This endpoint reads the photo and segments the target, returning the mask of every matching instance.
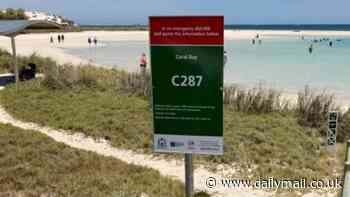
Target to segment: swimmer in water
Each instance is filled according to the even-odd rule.
[[[333,46],[333,42],[331,40],[329,43],[330,48],[331,47]]]
[[[312,43],[309,47],[309,54],[312,54],[313,50],[313,46]]]

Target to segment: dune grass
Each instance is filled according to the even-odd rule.
[[[96,138],[104,138],[110,140],[114,146],[124,148],[141,149],[150,146],[151,131],[151,114],[148,109],[146,101],[133,96],[125,96],[116,94],[114,90],[105,90],[84,88],[51,90],[40,85],[40,81],[32,81],[20,84],[20,89],[17,94],[12,87],[6,89],[2,97],[3,104],[14,116],[26,121],[36,122],[42,125],[48,125],[60,129],[70,130],[76,132],[80,132]],[[15,97],[19,99],[12,100]]]
[[[42,85],[40,80],[24,82],[20,85],[20,89],[17,94],[11,85],[0,93],[0,101],[7,111],[17,118],[26,121],[34,122],[56,128],[70,130],[74,132],[80,132],[96,138],[104,138],[110,140],[113,146],[148,153],[152,153],[152,125],[151,114],[147,100],[132,94],[124,94],[113,88],[91,88],[83,87],[52,89]],[[335,175],[328,168],[332,160],[324,150],[319,132],[315,129],[299,126],[297,116],[292,113],[281,113],[275,112],[264,114],[258,114],[238,112],[234,106],[226,105],[224,112],[224,128],[225,152],[224,156],[196,156],[196,162],[215,168],[216,164],[239,164],[243,176],[249,175],[267,177],[272,176],[277,177],[314,177],[323,178]],[[337,173],[342,171],[337,161]],[[340,150],[341,155],[345,154]],[[252,172],[248,173],[250,168]]]
[[[344,141],[345,143],[348,140],[350,140],[350,110],[348,110],[345,114],[340,117],[340,122],[338,130],[338,137]]]
[[[178,197],[183,196],[184,187],[182,183],[160,175],[157,171],[150,169],[127,164],[119,160],[113,158],[100,156],[94,153],[79,150],[71,148],[61,143],[55,142],[42,134],[27,130],[23,130],[7,125],[0,124],[0,196],[45,196],[100,197],[116,197],[114,196],[126,197],[139,196],[143,193],[149,196],[161,197],[168,196]]]
[[[41,57],[41,56],[36,54],[36,53],[31,54],[33,55],[27,56],[17,55],[17,65],[19,70],[26,66],[30,63],[33,63],[37,65],[37,71],[39,72],[43,72],[45,67],[48,65],[54,66],[58,64],[52,59],[47,57]],[[12,59],[12,55],[8,52],[0,48],[0,73],[14,72]]]

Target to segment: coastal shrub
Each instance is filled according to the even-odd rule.
[[[25,10],[20,8],[19,9],[7,8],[8,9],[2,10],[0,12],[0,20],[20,20],[27,19],[27,18],[25,14]]]
[[[0,173],[0,189],[2,197],[20,196],[31,197],[114,197],[120,196],[131,197],[141,196],[158,197],[183,197],[184,185],[178,180],[174,180],[169,177],[164,177],[157,171],[149,168],[128,164],[120,160],[114,158],[102,156],[92,152],[76,149],[55,141],[41,133],[28,130],[24,130],[8,125],[0,124],[0,164],[1,168]]]
[[[241,88],[237,85],[232,85],[224,88],[224,104],[232,105],[236,110],[241,112],[256,113],[261,113],[280,112],[285,111],[289,108],[289,103],[281,98],[281,92],[271,89],[266,88],[261,85],[247,90]]]
[[[11,54],[4,50],[0,49],[0,69],[1,73],[9,72],[9,71],[11,68],[12,62],[11,64],[12,59],[11,58]]]
[[[317,94],[309,88],[307,85],[304,90],[298,93],[298,97],[296,109],[295,108],[298,118],[300,125],[316,128],[320,128],[325,126],[327,118],[328,112],[335,109],[335,104],[334,95],[326,93],[325,91]],[[326,129],[321,129],[321,134],[322,132]]]
[[[119,82],[119,89],[120,91],[130,93],[139,96],[150,97],[151,95],[151,77],[150,73],[147,73],[143,76],[142,74],[137,73],[133,73],[121,72],[123,73],[120,73],[118,84]]]
[[[41,73],[44,71],[44,67],[47,66],[56,66],[57,64],[53,59],[48,57],[44,57],[40,56],[35,53],[31,54],[33,55],[27,56],[19,56],[17,59],[17,64],[19,69],[20,69],[26,66],[30,63],[32,63],[36,64],[37,68],[37,72]]]
[[[340,116],[339,123],[337,138],[338,141],[340,142],[344,142],[348,140],[350,140],[350,108],[344,115]]]
[[[40,80],[24,82],[19,92],[15,92],[15,86],[4,89],[0,95],[2,105],[10,114],[19,119],[58,129],[63,129],[81,133],[96,139],[104,138],[110,141],[111,145],[124,149],[130,149],[138,151],[152,152],[152,114],[149,110],[149,105],[145,99],[129,94],[122,94],[111,89],[107,90],[91,89],[59,89],[54,91],[39,84]],[[195,157],[196,161],[205,164],[229,164],[236,163],[243,168],[237,173],[244,173],[244,177],[248,176],[263,177],[270,176],[278,178],[289,177],[293,178],[308,177],[325,177],[334,173],[329,170],[328,156],[322,152],[322,146],[317,129],[300,126],[296,116],[290,113],[271,113],[261,114],[238,112],[233,105],[226,105],[224,109],[224,125],[225,155],[218,157],[213,156],[207,157]],[[316,134],[312,137],[309,133]],[[246,170],[251,169],[251,174]],[[171,157],[181,157],[172,155]]]
[[[20,70],[25,67],[30,63],[32,63],[36,64],[37,68],[37,72],[43,72],[45,66],[54,66],[58,64],[52,59],[48,57],[44,57],[40,56],[35,53],[31,54],[33,55],[28,56],[24,56],[18,55],[17,58],[17,66],[19,70]],[[12,56],[9,52],[0,49],[0,70],[3,72],[14,72]]]
[[[88,66],[75,66],[68,64],[62,65],[60,66],[55,64],[53,65],[48,65],[44,67],[44,77],[43,84],[48,87],[54,89],[66,88],[70,88],[79,86],[90,87],[97,87],[98,85],[99,76],[95,73],[95,69]]]
[[[53,66],[44,66],[44,77],[43,84],[47,87],[54,89],[63,88],[86,87],[91,88],[108,89],[112,88],[114,90],[121,88],[120,82],[125,72],[120,71],[115,69],[110,69],[88,65],[81,65],[77,66],[69,64],[61,65],[54,64]]]

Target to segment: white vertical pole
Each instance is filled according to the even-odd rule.
[[[342,197],[349,197],[350,195],[350,163],[349,161],[345,163],[344,178],[343,182]]]
[[[347,147],[346,152],[347,152],[346,156],[346,160],[344,160],[350,162],[350,150],[349,152],[350,144],[350,140],[348,140],[347,143]]]
[[[194,193],[193,195],[193,165],[192,154],[185,153],[185,179],[186,195],[184,196],[189,197],[193,197]]]
[[[350,163],[350,150],[349,152],[350,146],[350,139],[348,142],[347,140],[346,155],[344,170],[344,175],[342,191],[342,197],[349,197],[350,195]]]
[[[15,81],[16,87],[16,91],[18,91],[18,83],[19,77],[17,65],[16,50],[15,36],[13,36],[15,35],[11,36],[11,42],[12,50],[13,66],[15,74]]]

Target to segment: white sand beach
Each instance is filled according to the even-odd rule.
[[[56,41],[59,33],[51,33],[29,34],[20,35],[16,37],[17,53],[21,55],[29,55],[33,53],[39,54],[45,57],[50,57],[59,62],[60,63],[65,63],[82,64],[89,63],[89,60],[66,53],[64,49],[69,49],[89,47],[87,41],[88,37],[97,37],[99,41],[147,41],[149,36],[147,31],[87,31],[83,32],[76,32],[64,33],[66,42],[59,44],[56,42],[52,45],[49,41],[50,36],[53,36]],[[266,38],[273,36],[316,36],[350,36],[350,32],[342,31],[301,31],[303,32],[285,31],[259,30],[225,30],[225,39],[250,39],[259,34],[261,37]],[[0,48],[10,51],[11,47],[10,39],[6,37],[0,36]],[[128,70],[135,70],[136,64],[135,67],[129,66]],[[98,47],[103,47],[103,44],[98,44]]]
[[[92,63],[87,59],[83,59],[83,58],[66,53],[64,49],[80,48],[89,47],[87,40],[90,37],[95,37],[100,41],[144,40],[148,40],[148,33],[140,31],[131,32],[127,31],[101,31],[91,32],[85,31],[87,32],[76,32],[64,33],[65,38],[65,42],[58,44],[57,41],[57,36],[61,33],[51,33],[29,34],[20,35],[16,37],[17,54],[22,55],[30,55],[34,53],[38,54],[45,57],[50,57],[62,64],[68,63],[77,64],[83,64]],[[0,36],[0,48],[7,49],[10,53],[11,49],[11,43],[10,39],[6,37]],[[52,35],[55,40],[55,43],[50,43],[49,40]],[[103,44],[99,43],[96,47],[103,47]],[[97,65],[99,64],[93,63]]]

